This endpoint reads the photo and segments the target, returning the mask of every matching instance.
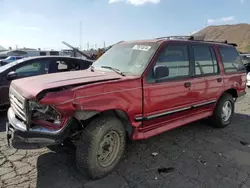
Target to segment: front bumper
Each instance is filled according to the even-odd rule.
[[[73,124],[74,119],[71,119],[67,121],[66,125],[62,128],[56,131],[46,131],[45,132],[43,128],[38,129],[34,129],[26,130],[26,125],[18,119],[16,117],[14,112],[12,108],[10,107],[7,114],[8,118],[8,122],[6,124],[6,134],[8,143],[17,149],[35,149],[45,147],[52,145],[58,144],[62,142],[71,135],[71,129],[70,129],[72,122]]]

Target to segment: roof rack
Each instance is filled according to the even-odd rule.
[[[222,43],[230,45],[237,46],[237,44],[233,43],[228,43],[228,41],[227,40],[219,41],[205,40],[205,35],[198,35],[194,36],[193,35],[189,36],[168,36],[156,38],[157,39],[179,39],[199,41],[209,42]]]
[[[209,42],[222,43],[230,45],[237,47],[238,45],[234,43],[228,43],[228,41],[227,40],[219,41],[205,40],[202,41]]]
[[[163,37],[155,38],[157,39],[181,39],[194,40],[192,38],[194,37],[192,36],[167,36]]]

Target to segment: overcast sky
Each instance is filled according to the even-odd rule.
[[[223,24],[246,23],[250,23],[250,0],[0,0],[1,19],[0,22],[0,45],[6,47],[18,45],[18,47],[28,47],[52,49],[66,48],[60,41],[65,41],[76,46],[80,46],[80,23],[82,20],[82,47],[86,48],[88,41],[91,47],[97,44],[98,47],[103,47],[103,43],[110,44],[123,40],[127,40],[140,39],[172,35],[188,34],[194,31],[199,30],[208,25]]]

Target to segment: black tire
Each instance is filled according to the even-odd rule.
[[[249,88],[250,88],[250,86],[246,86]]]
[[[228,94],[229,93],[224,93],[220,98],[214,110],[213,114],[209,119],[210,124],[217,128],[223,128],[227,127],[230,123],[232,119],[234,112],[235,107],[234,105],[234,101],[232,95]],[[222,115],[223,105],[227,103],[228,101],[231,105],[231,113],[230,117],[226,120],[223,120]]]
[[[114,117],[107,117],[99,117],[91,121],[89,125],[85,129],[80,137],[80,138],[76,145],[76,162],[78,169],[92,179],[99,179],[109,174],[116,166],[124,154],[126,142],[126,135],[124,127],[121,121]],[[106,135],[111,134],[111,133],[115,135],[118,140],[115,145],[111,150],[116,150],[114,156],[109,165],[105,166],[101,165],[100,159],[102,155],[99,155],[100,148],[102,148],[101,150],[105,150],[100,146],[104,139],[107,139]],[[112,136],[110,136],[112,141]]]

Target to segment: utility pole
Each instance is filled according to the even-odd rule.
[[[81,51],[82,47],[82,19],[80,22],[80,31],[79,36],[80,34],[79,39],[79,47]]]
[[[87,50],[89,50],[89,42],[87,42]]]

